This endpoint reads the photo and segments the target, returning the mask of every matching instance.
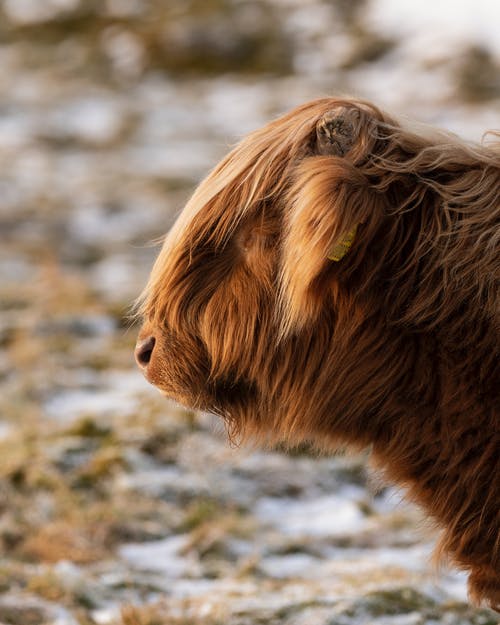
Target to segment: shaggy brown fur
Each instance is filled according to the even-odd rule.
[[[403,125],[367,102],[323,98],[304,105],[249,135],[201,183],[166,239],[138,308],[145,321],[136,354],[149,381],[181,403],[223,415],[232,435],[295,444],[305,440],[327,449],[343,443],[359,448],[370,446],[376,463],[445,529],[439,551],[468,572],[471,599],[500,606],[499,488],[500,484],[499,364],[500,360],[499,329],[500,151],[497,141],[488,147],[466,143],[446,133]],[[357,225],[357,233],[350,250],[339,263],[328,259],[329,252]]]

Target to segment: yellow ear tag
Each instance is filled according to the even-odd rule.
[[[337,262],[341,260],[349,251],[355,239],[356,234],[358,225],[356,224],[344,237],[335,244],[328,255],[328,259]]]

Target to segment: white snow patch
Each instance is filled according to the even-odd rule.
[[[172,578],[177,578],[185,576],[197,576],[201,574],[199,562],[193,552],[189,551],[190,537],[186,535],[176,535],[161,540],[139,543],[130,543],[119,548],[119,555],[128,562],[133,568],[145,571],[155,571]]]
[[[0,440],[3,440],[7,438],[16,431],[13,425],[7,422],[0,422]]]
[[[373,0],[367,5],[366,20],[372,27],[403,40],[413,40],[412,47],[415,53],[419,50],[421,54],[428,54],[430,44],[449,51],[449,43],[463,46],[466,42],[487,45],[491,51],[500,56],[500,39],[499,35],[500,13],[500,3],[496,0],[434,0],[424,5],[413,0]]]
[[[79,0],[45,0],[41,2],[40,0],[4,0],[4,9],[9,17],[13,20],[21,24],[27,24],[41,22],[51,19],[60,13],[74,9],[80,4]]]
[[[116,415],[126,416],[135,414],[140,401],[140,393],[145,390],[144,381],[139,373],[134,371],[114,372],[102,378],[102,383],[106,386],[98,388],[78,389],[69,389],[60,391],[46,401],[44,406],[46,415],[50,418],[71,423],[83,415],[100,417]]]
[[[296,536],[310,536],[317,537],[340,536],[361,530],[365,524],[365,519],[358,505],[354,502],[337,495],[331,495],[308,501],[284,498],[264,498],[259,501],[256,507],[256,516],[262,521],[276,527],[285,534]]]
[[[119,477],[117,481],[117,487],[126,490],[134,490],[138,492],[145,493],[158,497],[168,491],[183,492],[197,494],[203,493],[208,495],[211,491],[210,486],[205,476],[192,473],[185,474],[176,467],[168,467],[157,469],[149,469],[135,472],[132,474],[125,474]]]
[[[94,144],[105,144],[115,139],[123,127],[124,121],[124,110],[122,106],[109,99],[100,97],[86,97],[88,98],[73,101],[62,105],[49,115],[47,120],[48,126],[51,132],[62,137],[69,137],[77,140]]]

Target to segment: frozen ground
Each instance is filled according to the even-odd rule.
[[[363,457],[318,458],[309,453],[231,449],[220,424],[206,415],[189,414],[165,401],[143,381],[131,358],[135,335],[125,316],[145,281],[157,248],[149,243],[166,231],[196,183],[240,136],[291,106],[319,95],[345,92],[369,98],[396,112],[451,129],[477,141],[487,128],[500,127],[500,4],[487,0],[421,3],[395,0],[343,1],[302,0],[161,2],[57,0],[5,0],[0,3],[0,523],[0,622],[12,625],[435,625],[491,625],[497,621],[492,612],[470,609],[465,602],[465,578],[457,572],[434,570],[429,563],[436,531],[391,488],[375,487]]]

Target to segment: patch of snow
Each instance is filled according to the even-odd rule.
[[[105,608],[100,608],[96,610],[91,611],[91,616],[93,620],[98,625],[112,625],[120,620],[121,610],[120,606],[110,606]]]
[[[138,266],[134,258],[126,254],[109,254],[106,258],[95,264],[91,272],[90,277],[93,286],[105,300],[118,303],[127,302],[132,303],[134,299],[138,296],[146,281],[147,277],[147,270],[142,266]]]
[[[21,112],[17,112],[16,115],[5,115],[0,116],[0,148],[3,150],[19,150],[26,147],[32,139],[33,126],[31,118]]]
[[[372,625],[422,625],[423,623],[421,614],[418,612],[411,612],[406,614],[388,615],[386,614],[381,617],[377,618],[376,617],[371,620]]]
[[[292,577],[299,577],[303,578],[308,577],[313,570],[319,568],[325,562],[308,554],[302,553],[297,553],[293,554],[288,554],[281,556],[272,556],[262,559],[259,565],[259,569],[263,571],[267,576],[280,579],[284,579]]]
[[[135,414],[140,404],[140,396],[149,389],[139,371],[132,368],[130,370],[118,371],[109,371],[98,376],[85,374],[85,370],[79,370],[79,374],[85,375],[90,388],[71,388],[57,392],[45,402],[44,408],[47,416],[53,419],[70,422],[74,421],[83,415],[100,417],[114,415],[127,416]],[[97,388],[93,385],[97,382],[101,385]],[[83,381],[80,377],[80,386]],[[72,383],[71,376],[68,381]]]
[[[142,543],[132,543],[124,545],[119,548],[119,553],[133,568],[146,571],[154,571],[171,578],[197,576],[202,573],[198,559],[189,548],[191,538],[187,535],[175,535],[164,539]]]
[[[124,121],[124,110],[122,106],[109,99],[101,97],[87,98],[73,101],[60,106],[48,115],[47,122],[49,132],[62,138],[70,138],[80,141],[95,144],[105,144],[115,139],[122,129]]]
[[[126,30],[112,26],[105,30],[101,38],[103,48],[113,64],[115,71],[124,76],[134,78],[140,75],[144,68],[146,57],[144,46],[139,38]]]
[[[80,203],[72,210],[68,224],[69,232],[76,240],[87,244],[104,246],[112,242],[124,244],[134,237],[153,229],[158,222],[158,213],[156,205],[141,203],[142,205],[118,207],[114,210],[110,207],[104,206],[94,199],[94,202]]]
[[[107,13],[114,17],[118,17],[139,16],[144,10],[144,6],[141,2],[141,0],[106,0],[105,4]]]
[[[442,577],[440,586],[451,596],[458,601],[468,602],[467,583],[468,575],[465,571],[449,570]]]
[[[41,22],[52,19],[60,13],[77,8],[81,0],[45,0],[41,3],[40,0],[4,0],[3,6],[8,17],[19,24],[27,24]]]
[[[3,422],[0,422],[0,441],[5,439],[7,438],[16,431],[16,429],[11,423],[5,422],[1,421]]]
[[[60,392],[56,394],[45,403],[45,413],[49,418],[70,423],[75,421],[83,415],[100,417],[114,414],[131,415],[137,411],[139,400],[126,394],[121,390],[102,389],[90,390],[75,389]]]
[[[269,102],[272,94],[265,82],[252,83],[225,77],[221,77],[212,81],[203,101],[208,113],[212,128],[231,143],[240,140],[243,136],[267,122]]]
[[[308,501],[286,498],[263,498],[257,504],[255,514],[262,522],[271,524],[287,535],[291,535],[299,537],[311,536],[316,537],[340,536],[361,530],[365,525],[365,518],[357,503],[337,495],[329,495]]]
[[[188,474],[182,472],[176,467],[167,467],[163,468],[138,471],[132,474],[124,474],[117,481],[117,487],[126,490],[134,490],[143,493],[147,493],[153,496],[167,496],[169,492],[174,494],[179,493],[198,495],[209,495],[212,491],[209,484],[204,476],[192,473]]]
[[[436,46],[441,50],[450,51],[450,46],[457,46],[458,50],[468,43],[487,45],[500,58],[500,40],[499,33],[500,13],[500,3],[496,0],[434,0],[424,5],[413,0],[371,0],[365,9],[366,21],[378,30],[402,40],[403,44],[411,40],[412,53],[425,55]]]
[[[137,145],[126,150],[125,160],[132,175],[141,175],[146,177],[173,178],[181,178],[186,179],[197,178],[206,173],[209,168],[214,166],[224,152],[215,148],[212,141],[200,139],[177,140],[166,144]]]
[[[339,579],[345,576],[359,575],[360,583],[362,578],[380,577],[380,571],[386,571],[392,582],[395,570],[400,578],[403,574],[408,579],[421,574],[428,570],[430,551],[429,547],[417,545],[405,548],[394,548],[386,547],[370,549],[366,548],[347,548],[331,547],[324,549],[324,558],[319,558],[306,553],[301,553],[267,556],[259,562],[259,567],[265,574],[278,579],[297,578],[310,580]]]
[[[108,415],[119,413],[123,415],[129,415],[134,413],[137,408],[137,404],[132,402],[130,397],[124,397],[122,391],[100,390],[93,391],[89,390],[69,390],[58,394],[51,398],[45,405],[45,411],[48,417],[62,421],[66,421],[71,422],[77,419],[82,415],[93,415],[97,416]]]
[[[14,253],[10,253],[9,257],[3,258],[0,259],[0,280],[3,286],[11,284],[19,284],[29,280],[33,280],[36,273],[36,268],[21,256],[18,256]]]

